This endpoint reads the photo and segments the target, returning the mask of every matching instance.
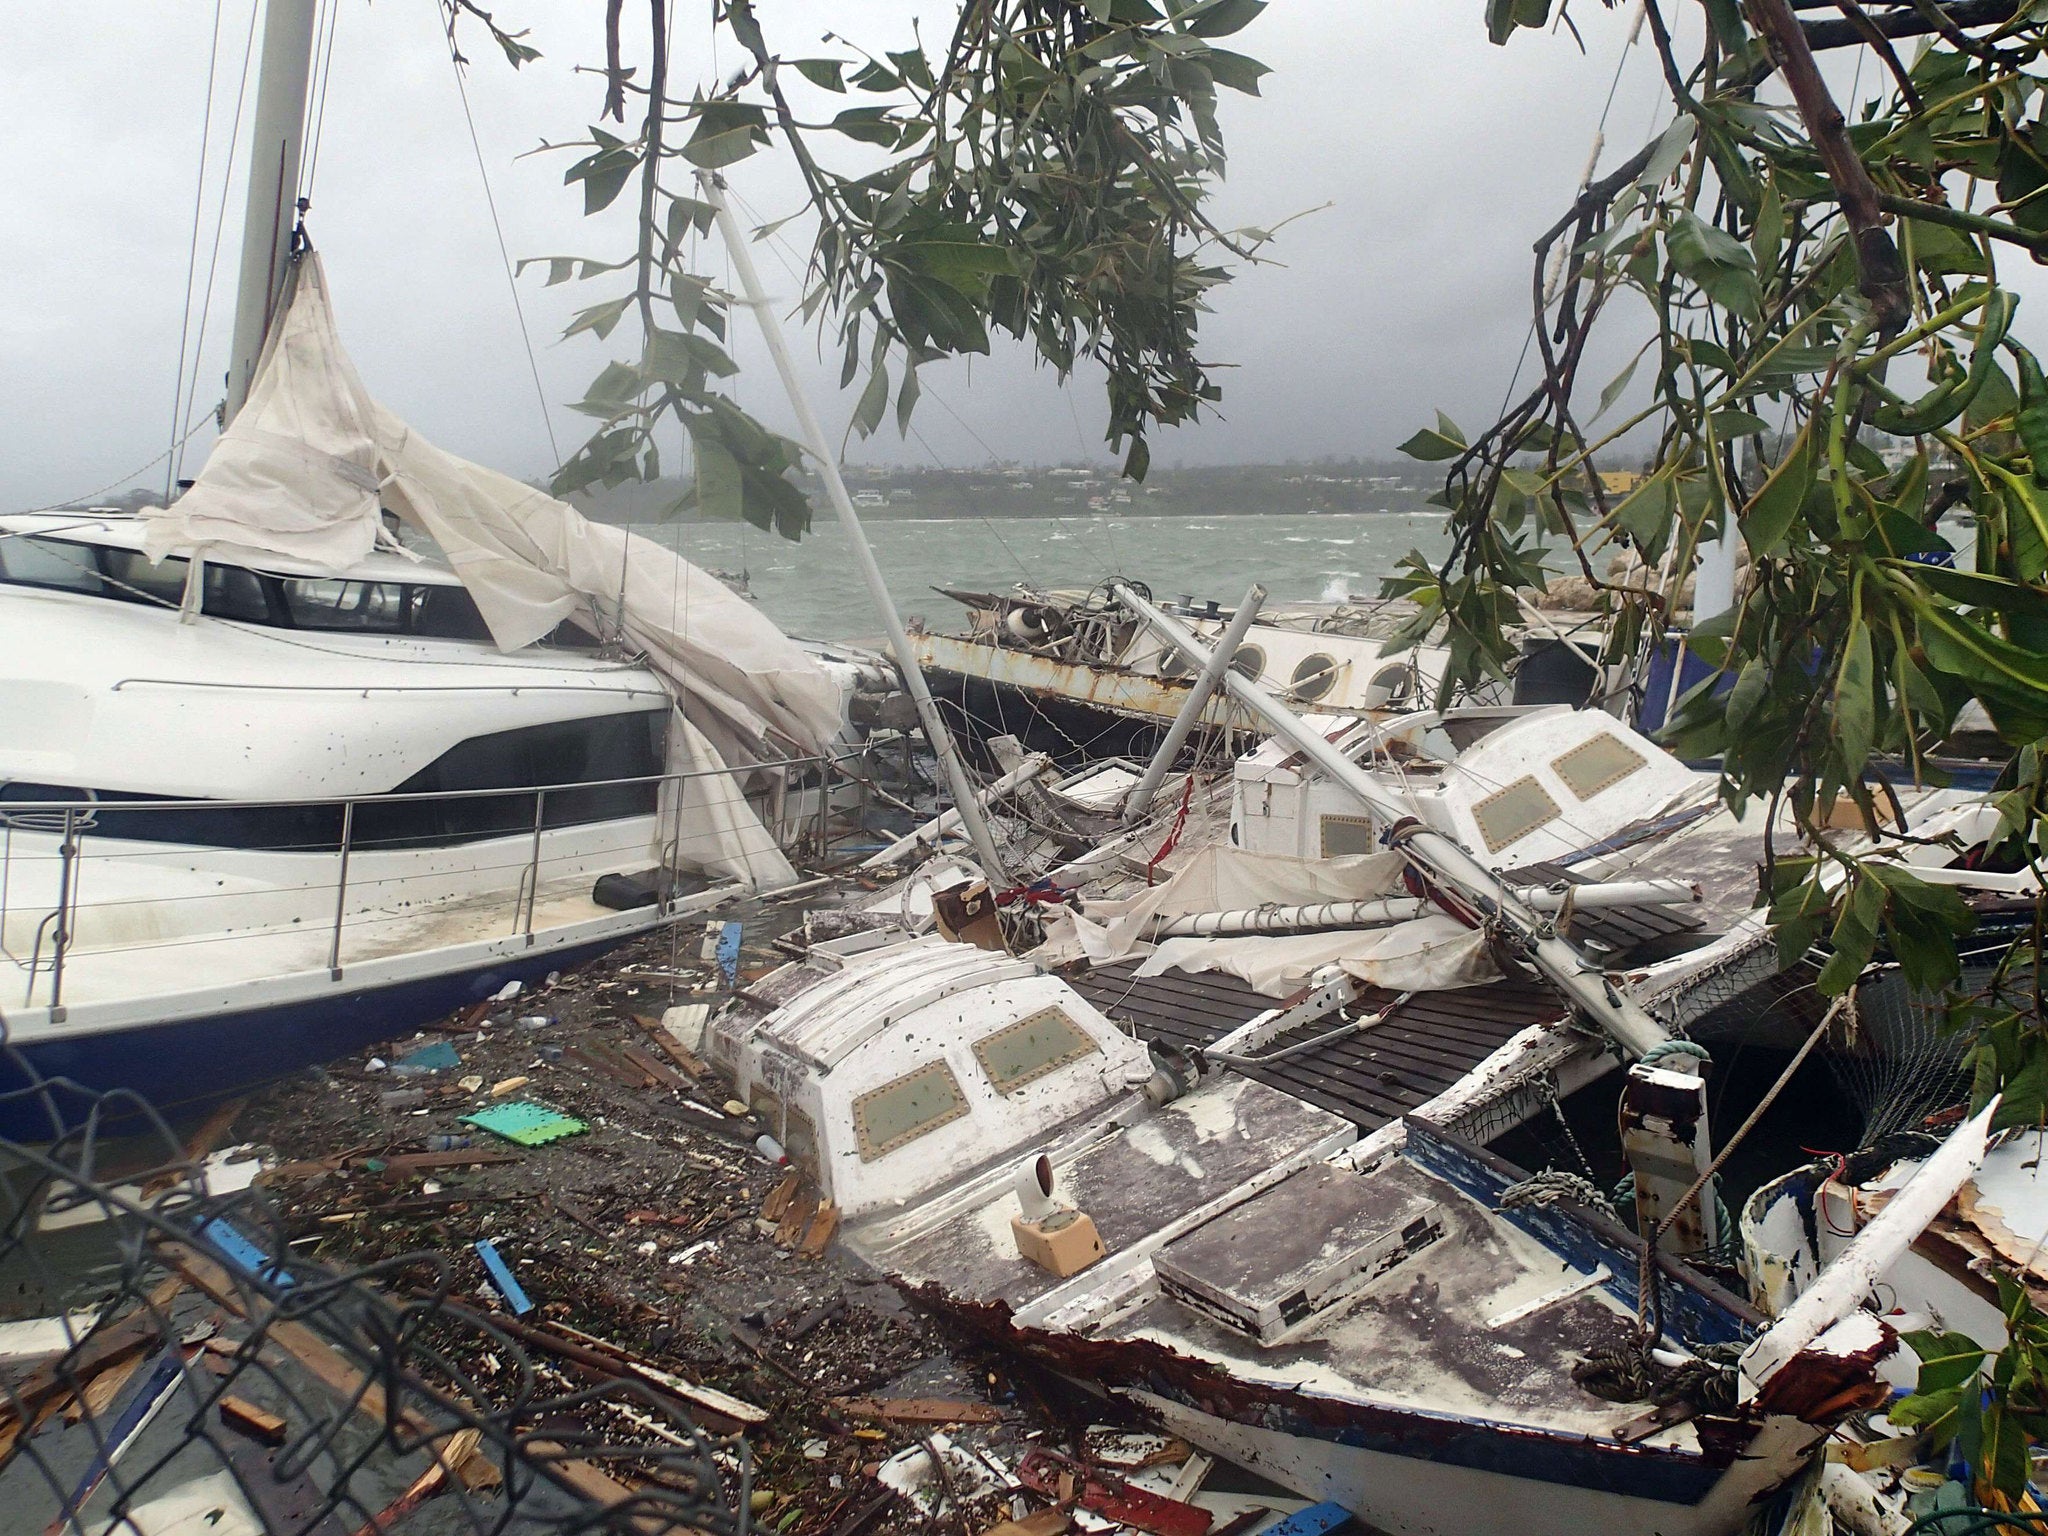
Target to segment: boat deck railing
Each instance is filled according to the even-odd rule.
[[[342,978],[344,932],[369,921],[417,922],[420,908],[401,887],[451,870],[388,864],[364,873],[366,855],[479,850],[456,870],[465,889],[440,900],[511,901],[507,935],[533,941],[542,890],[555,875],[622,872],[626,849],[589,842],[550,852],[548,833],[591,829],[610,822],[655,820],[665,841],[647,841],[645,864],[674,872],[696,839],[683,810],[686,787],[694,781],[723,780],[747,802],[779,847],[828,846],[836,793],[873,788],[868,776],[850,767],[862,754],[847,752],[772,760],[739,767],[506,787],[287,799],[53,799],[0,801],[0,954],[27,974],[22,1006],[47,1005],[61,1019],[67,966],[81,948],[81,916],[132,913],[151,935],[128,944],[91,948],[136,950],[251,936],[326,930],[325,963],[333,979]],[[200,847],[222,855],[221,889],[119,893],[85,905],[89,872],[102,880]],[[167,910],[209,900],[223,904],[214,920],[183,934],[160,923]],[[324,873],[249,864],[246,856],[282,854],[317,860]],[[266,836],[224,838],[224,817],[270,831]],[[381,885],[396,910],[380,915],[371,900]],[[524,844],[517,861],[503,859],[506,843]],[[655,903],[665,916],[673,902],[665,887]]]

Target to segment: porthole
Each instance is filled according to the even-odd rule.
[[[1160,653],[1156,666],[1158,676],[1167,679],[1179,679],[1189,676],[1193,670],[1185,654],[1177,647],[1169,647]]]
[[[1338,665],[1334,657],[1326,653],[1314,653],[1302,659],[1293,670],[1290,679],[1290,691],[1296,699],[1304,701],[1318,700],[1327,695],[1335,684]]]
[[[1248,643],[1239,646],[1230,661],[1230,669],[1243,677],[1255,681],[1264,673],[1266,658],[1263,648],[1255,644]]]
[[[1410,666],[1404,663],[1383,668],[1373,676],[1368,685],[1362,703],[1369,710],[1397,709],[1405,706],[1413,690],[1414,676]]]

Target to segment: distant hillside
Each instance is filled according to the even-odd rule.
[[[864,518],[1069,517],[1091,515],[1237,515],[1411,511],[1420,508],[1441,482],[1427,467],[1405,462],[1352,461],[1309,464],[1154,469],[1142,485],[1125,481],[1108,468],[1075,466],[1035,467],[1007,466],[969,470],[850,466],[844,475]],[[630,523],[666,520],[689,490],[686,480],[664,479],[573,498],[590,515],[609,522]],[[824,485],[813,476],[809,487],[814,504],[823,512]],[[694,522],[699,514],[689,511],[681,519]]]

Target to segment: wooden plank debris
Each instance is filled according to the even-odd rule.
[[[830,1242],[839,1225],[839,1212],[835,1202],[826,1201],[819,1205],[798,1247],[798,1251],[805,1257],[818,1258]]]
[[[779,1223],[795,1199],[801,1186],[801,1175],[793,1170],[786,1175],[764,1199],[761,1212],[762,1219]]]
[[[637,1025],[645,1031],[656,1046],[678,1067],[692,1079],[700,1081],[711,1072],[709,1066],[686,1048],[654,1017],[643,1014],[635,1014],[631,1016]]]
[[[782,1213],[775,1235],[775,1240],[781,1247],[794,1248],[802,1238],[818,1208],[819,1202],[816,1193],[800,1188]]]
[[[619,1054],[626,1062],[659,1085],[687,1093],[692,1086],[691,1081],[673,1068],[657,1060],[646,1051],[631,1043],[619,1046]]]
[[[222,1396],[219,1402],[219,1414],[224,1423],[255,1440],[274,1447],[283,1445],[287,1437],[287,1422],[283,1417],[260,1408],[244,1399],[230,1394]]]

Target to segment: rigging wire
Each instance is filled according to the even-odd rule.
[[[181,324],[178,356],[174,376],[174,394],[170,425],[171,445],[161,457],[168,465],[182,439],[178,432],[185,415],[184,379],[192,317],[192,296],[196,275],[198,246],[203,219],[203,206],[207,160],[211,142],[211,124],[219,61],[219,44],[224,0],[215,0],[209,47],[209,67],[206,82],[198,171],[196,176],[186,278],[181,307]],[[163,500],[167,506],[173,498],[175,487],[168,468]]]
[[[502,226],[467,92],[461,62],[451,34],[449,41],[451,64],[485,199],[493,227],[514,310],[555,469],[560,471],[563,461],[553,428],[546,391],[542,383],[533,342],[517,286],[516,273]]]
[[[299,196],[310,203],[319,161],[328,91],[331,82],[334,45],[341,0],[325,0],[326,18],[326,35],[324,44],[318,43],[318,19],[316,14],[316,51],[319,57],[317,90],[312,95],[313,104],[308,113],[304,136],[308,153]]]
[[[260,6],[252,3],[234,112],[228,137],[228,152],[224,163],[206,284],[192,350],[192,371],[185,395],[187,403],[197,398],[199,371],[203,362],[203,350],[215,288],[234,164],[239,142],[239,128],[246,100],[251,67],[254,57],[254,42]],[[173,461],[170,478],[174,486],[182,471],[184,448],[197,429],[196,423],[172,449]]]

